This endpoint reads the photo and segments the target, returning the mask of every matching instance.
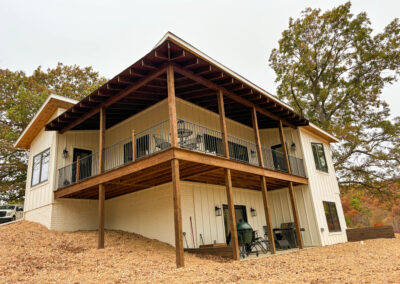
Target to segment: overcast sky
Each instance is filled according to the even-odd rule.
[[[162,1],[97,1],[44,1],[0,0],[0,68],[25,71],[30,74],[37,66],[54,67],[59,62],[84,66],[91,66],[103,76],[111,78],[151,50],[167,31],[171,31],[208,55],[271,93],[276,94],[275,72],[268,66],[268,60],[271,50],[276,47],[282,31],[287,27],[289,17],[297,18],[305,7],[329,9],[346,1],[313,1],[309,0],[275,1],[180,1],[176,0]],[[356,13],[366,11],[376,32],[380,32],[394,17],[400,17],[400,0],[365,1],[353,1],[352,12]],[[393,115],[400,116],[400,82],[384,89],[384,98],[390,105]]]

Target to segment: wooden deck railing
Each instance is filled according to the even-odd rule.
[[[163,150],[171,147],[169,128],[169,121],[166,120],[140,132],[136,133],[132,130],[132,135],[116,143],[109,146],[104,149],[104,172],[112,170],[156,153]],[[207,154],[218,156],[224,156],[221,131],[213,129],[184,120],[178,119],[177,125],[178,139],[178,147]],[[99,174],[98,165],[98,152],[82,158],[58,170],[58,189],[68,186],[82,180],[95,176]],[[259,162],[257,152],[257,147],[255,143],[229,135],[228,136],[229,159],[258,166]],[[264,163],[264,167],[270,169],[279,171],[288,172],[284,159],[283,153],[266,147],[262,147]],[[305,177],[305,173],[303,161],[300,157],[289,156],[291,171],[292,174]],[[136,142],[132,145],[132,138]]]

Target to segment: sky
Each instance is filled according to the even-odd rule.
[[[104,77],[111,78],[129,66],[152,49],[168,30],[172,32],[216,60],[273,94],[276,93],[275,73],[269,66],[268,59],[272,49],[277,47],[282,31],[288,27],[289,17],[297,18],[306,7],[330,9],[347,1],[309,0],[251,1],[219,0],[207,1],[172,0],[166,1],[121,1],[83,0],[57,1],[0,0],[0,68],[14,70],[23,70],[29,74],[40,65],[44,68],[55,67],[58,61],[68,65],[91,66]],[[400,15],[400,0],[352,1],[352,12],[356,14],[365,11],[370,18],[374,32],[381,32],[388,23]],[[392,117],[400,115],[400,81],[383,89],[383,97],[390,105]]]

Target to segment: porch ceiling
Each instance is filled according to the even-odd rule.
[[[277,126],[277,119],[282,119],[285,124],[293,127],[308,125],[308,121],[279,101],[241,77],[213,60],[206,58],[191,48],[178,43],[171,38],[168,38],[135,63],[126,69],[88,96],[46,125],[46,130],[56,130],[63,132],[70,130],[91,130],[99,128],[99,108],[102,106],[107,108],[107,115],[106,128],[110,127],[145,109],[167,97],[167,85],[165,69],[168,64],[173,64],[175,71],[175,86],[176,96],[212,111],[218,113],[216,88],[223,88],[225,97],[225,106],[226,116],[245,125],[252,126],[250,112],[244,109],[254,103],[259,109],[259,128],[271,128]]]

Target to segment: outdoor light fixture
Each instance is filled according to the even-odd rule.
[[[250,150],[250,154],[252,159],[254,159],[256,156],[256,152],[254,150]]]
[[[62,153],[63,155],[63,156],[65,159],[68,158],[68,154],[69,154],[67,149],[65,147]]]
[[[291,149],[293,152],[296,151],[296,144],[293,142],[292,141],[291,148]]]
[[[217,204],[215,207],[215,212],[216,216],[221,216],[222,215],[222,211],[221,206],[220,208]]]
[[[257,216],[257,212],[256,209],[252,208],[250,210],[252,218],[253,217]]]

